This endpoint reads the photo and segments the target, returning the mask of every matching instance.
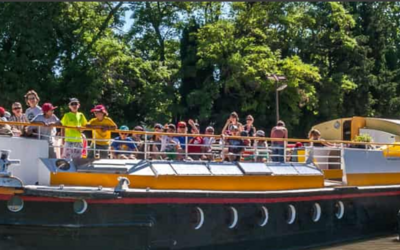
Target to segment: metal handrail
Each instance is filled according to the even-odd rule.
[[[124,133],[140,135],[156,135],[179,136],[185,136],[194,137],[198,136],[203,137],[212,137],[220,139],[246,139],[276,142],[274,141],[287,142],[316,143],[320,143],[320,140],[314,140],[295,138],[278,138],[260,137],[238,136],[233,136],[214,134],[215,135],[201,134],[175,133],[160,132],[146,131],[138,131],[132,130],[126,131],[127,130],[110,129],[107,130],[113,133]],[[4,121],[0,121],[0,125],[6,124],[11,125],[35,126],[42,127],[53,127],[63,129],[77,129],[83,131],[90,131],[97,130],[100,128],[78,127],[73,126],[51,125],[47,126],[41,123],[28,123]],[[324,140],[324,142],[335,144],[365,145],[388,146],[397,146],[400,144],[392,143],[386,143],[364,142],[360,142],[340,140]]]

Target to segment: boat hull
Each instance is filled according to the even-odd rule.
[[[27,195],[21,196],[24,202],[24,208],[18,212],[10,212],[7,207],[7,201],[13,196],[7,195],[0,195],[0,248],[11,247],[15,249],[139,249],[255,249],[295,249],[361,238],[379,234],[396,233],[397,215],[400,208],[400,186],[393,187],[321,189],[297,191],[263,192],[229,192],[169,191],[157,192],[134,191],[120,193],[119,198],[109,199],[85,199],[88,205],[86,211],[81,214],[74,213],[74,202],[80,199],[70,198],[60,198],[49,191],[46,195]]]

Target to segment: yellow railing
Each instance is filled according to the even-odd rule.
[[[197,156],[195,155],[206,156],[202,159],[213,160],[230,160],[238,158],[239,160],[250,161],[276,161],[277,157],[281,162],[306,162],[312,152],[312,158],[321,165],[326,164],[334,165],[335,164],[340,165],[342,153],[337,153],[330,155],[332,151],[341,151],[343,148],[356,145],[365,145],[368,147],[385,147],[386,156],[396,156],[400,155],[400,148],[399,144],[364,142],[359,142],[335,140],[328,140],[323,142],[330,143],[333,147],[323,147],[319,148],[315,147],[305,146],[301,148],[291,148],[291,143],[298,142],[310,144],[315,143],[321,143],[321,141],[293,138],[283,139],[263,137],[253,137],[233,136],[200,134],[174,133],[146,131],[136,131],[132,130],[126,131],[116,130],[108,130],[113,133],[125,133],[133,135],[145,135],[141,142],[144,146],[142,152],[120,151],[114,151],[111,153],[133,153],[138,155],[142,155],[144,159],[153,158],[152,155],[161,155],[165,156],[165,152],[152,152],[148,147],[154,145],[160,145],[160,143],[150,140],[148,136],[158,135],[159,136],[185,137],[185,145],[184,149],[173,152],[168,152],[169,155],[175,155],[180,159],[187,159],[191,156]],[[203,138],[207,137],[211,137],[220,143],[215,143],[205,152],[198,153],[188,152],[188,146],[200,146],[197,144],[189,144],[189,137],[199,137]],[[232,139],[243,140],[250,140],[254,142],[264,141],[270,144],[264,147],[240,145],[235,148],[243,148],[239,153],[231,152],[233,145],[227,145],[227,142]],[[0,121],[0,125],[11,125],[46,127],[44,124],[38,123],[4,122]],[[90,131],[97,130],[93,128],[53,125],[48,126],[61,129],[78,129],[81,131]],[[89,149],[87,150],[104,151],[109,151],[109,149]],[[88,138],[87,141],[96,142],[97,138]],[[317,154],[318,151],[327,152],[327,154]],[[282,142],[283,145],[277,145],[273,142]],[[174,144],[166,144],[170,146]],[[310,148],[314,148],[311,152]]]

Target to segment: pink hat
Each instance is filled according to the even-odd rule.
[[[91,108],[91,112],[102,112],[107,115],[108,115],[108,113],[105,107],[103,106],[105,105],[96,105],[92,110]]]
[[[51,103],[44,103],[42,106],[42,112],[45,113],[52,110],[56,109],[58,107],[54,107]]]
[[[5,109],[2,107],[0,107],[0,115],[4,115],[5,113]]]

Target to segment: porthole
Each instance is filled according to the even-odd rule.
[[[335,203],[335,215],[337,219],[342,219],[344,215],[345,211],[344,203],[341,201],[339,201]]]
[[[197,230],[201,228],[203,226],[204,222],[204,214],[203,210],[199,207],[196,207],[196,208],[192,210],[192,215],[193,223],[192,221],[193,227],[196,231]]]
[[[312,208],[312,221],[314,222],[318,222],[320,220],[322,212],[321,206],[317,203],[314,203],[313,207]]]
[[[288,205],[287,209],[286,210],[286,220],[287,224],[289,224],[290,225],[294,223],[296,218],[296,210],[294,206],[292,205]]]
[[[88,206],[87,202],[83,199],[81,200],[76,200],[73,205],[73,209],[75,213],[80,215],[86,212],[86,211],[88,207]]]
[[[259,217],[261,217],[258,224],[259,224],[260,227],[265,227],[263,226],[267,225],[269,218],[269,214],[268,210],[265,206],[261,206],[260,210],[259,211],[261,216]]]
[[[231,229],[235,228],[238,222],[238,213],[235,207],[230,207],[226,210],[228,210],[228,217],[227,224],[229,229]]]
[[[20,197],[16,196],[14,196],[8,200],[7,203],[7,207],[9,211],[14,212],[18,212],[22,210],[24,206],[24,202],[23,201]]]

